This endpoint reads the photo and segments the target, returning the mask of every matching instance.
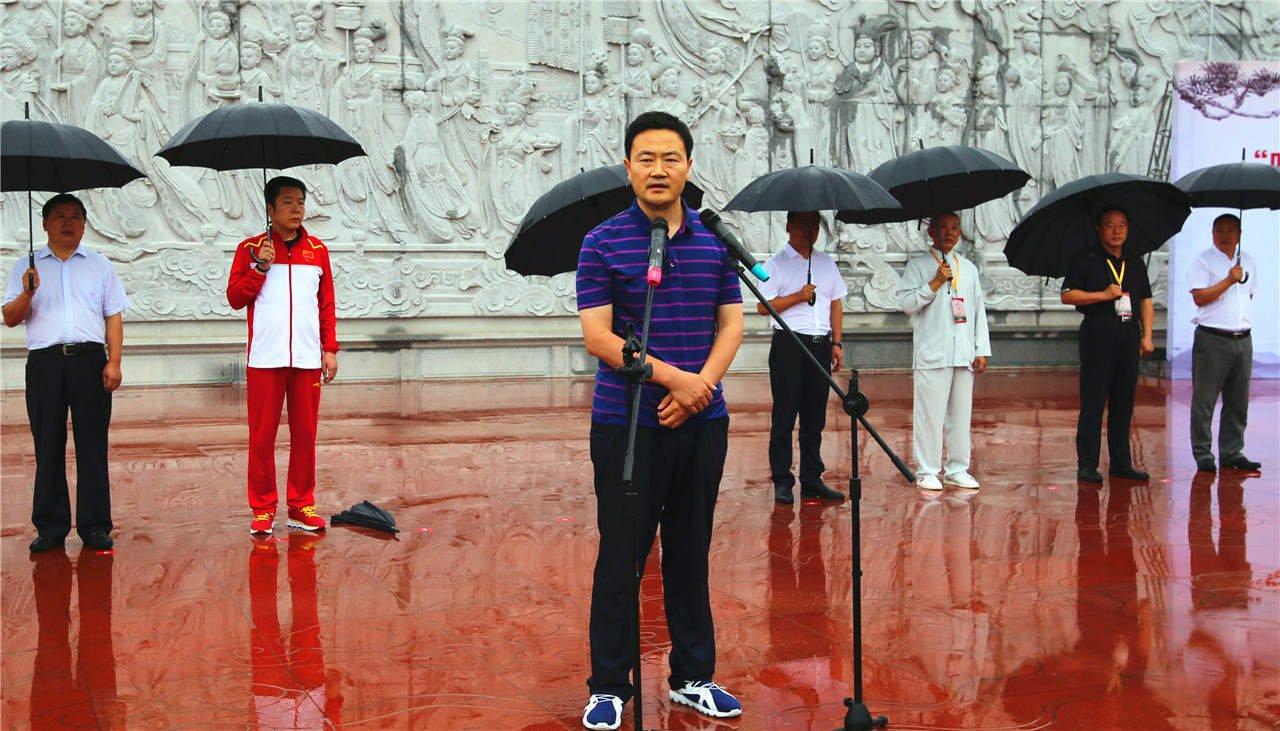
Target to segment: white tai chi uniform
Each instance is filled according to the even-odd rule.
[[[970,437],[974,358],[990,356],[991,352],[984,298],[976,266],[953,251],[947,257],[955,277],[933,292],[929,285],[939,267],[938,251],[932,250],[914,258],[906,266],[898,291],[900,306],[913,320],[913,370],[914,392],[913,417],[913,451],[918,476],[935,475],[945,466],[944,476],[965,473],[969,469],[971,448]],[[965,322],[957,324],[952,302],[958,298],[963,300]],[[942,466],[942,443],[945,431],[948,461]]]

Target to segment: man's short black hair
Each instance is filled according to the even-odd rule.
[[[688,126],[678,118],[668,113],[659,111],[649,111],[638,115],[627,127],[625,134],[625,146],[627,158],[630,159],[632,144],[636,136],[645,131],[657,129],[665,129],[677,132],[680,136],[685,147],[686,158],[692,160],[693,139]]]
[[[267,182],[265,188],[265,199],[268,206],[274,207],[276,201],[282,188],[296,188],[301,191],[304,202],[307,194],[305,185],[302,181],[292,177],[286,176],[277,176]]]
[[[1239,227],[1241,223],[1240,218],[1234,214],[1226,213],[1215,218],[1212,228],[1216,229],[1219,223],[1225,221],[1234,221]]]
[[[788,211],[786,215],[786,223],[788,224],[793,223],[796,217],[802,215],[813,213],[820,213],[816,211]]]
[[[73,204],[78,207],[83,217],[87,220],[87,211],[82,201],[77,197],[69,193],[61,193],[52,197],[43,204],[42,209],[42,219],[47,220],[54,208],[59,205],[68,204]]]
[[[1105,215],[1110,212],[1115,211],[1122,213],[1125,217],[1127,222],[1129,215],[1127,209],[1121,205],[1110,204],[1101,208],[1097,213],[1095,217],[1095,227],[1100,226]]]

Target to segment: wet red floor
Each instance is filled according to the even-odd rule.
[[[29,556],[31,447],[20,391],[3,393],[0,687],[5,728],[578,729],[588,674],[586,625],[596,537],[587,443],[590,381],[557,381],[349,384],[327,388],[321,408],[318,500],[326,515],[367,498],[393,512],[403,532],[394,538],[338,526],[321,537],[284,533],[257,543],[246,532],[244,394],[242,388],[124,389],[116,400],[111,452],[117,552],[95,554],[70,537],[65,551]],[[1280,721],[1280,449],[1280,382],[1254,382],[1248,453],[1263,462],[1262,476],[1197,474],[1186,445],[1189,383],[1149,380],[1140,387],[1133,439],[1137,462],[1152,472],[1152,482],[1079,486],[1074,479],[1075,374],[995,372],[979,379],[974,442],[979,493],[923,494],[904,481],[868,437],[861,438],[865,701],[901,729],[1275,729]],[[852,683],[850,503],[774,506],[767,472],[768,386],[765,376],[738,376],[726,381],[732,412],[730,453],[717,514],[711,581],[719,651],[717,679],[743,700],[742,718],[715,722],[665,700],[666,636],[656,570],[644,580],[645,726],[666,729],[835,729]],[[865,374],[871,424],[909,462],[910,374]],[[850,467],[848,421],[833,409],[824,449],[829,483],[846,490]]]

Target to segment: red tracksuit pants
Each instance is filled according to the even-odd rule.
[[[314,505],[315,473],[315,447],[321,386],[321,369],[253,368],[247,369],[247,393],[250,446],[248,473],[248,503],[253,512],[275,512],[279,501],[276,481],[275,448],[282,408],[287,399],[290,451],[287,481],[287,505],[290,510]]]

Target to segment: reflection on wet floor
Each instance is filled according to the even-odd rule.
[[[325,516],[367,499],[391,511],[403,532],[395,536],[341,526],[317,536],[284,533],[255,541],[247,532],[245,395],[241,387],[123,389],[115,403],[111,449],[116,553],[83,551],[73,533],[65,550],[30,557],[29,484],[35,469],[21,392],[3,393],[0,676],[3,728],[577,729],[586,697],[588,604],[596,538],[587,441],[590,380],[345,384],[326,388],[321,407],[318,501]],[[1072,372],[995,372],[978,379],[973,468],[982,490],[924,494],[901,478],[873,441],[860,434],[865,701],[896,728],[1035,729],[1269,729],[1280,723],[1280,494],[1276,477],[1280,382],[1254,382],[1248,454],[1263,463],[1262,475],[1197,473],[1188,446],[1189,382],[1142,381],[1132,437],[1136,462],[1153,474],[1150,483],[1076,484],[1073,440],[1078,382]],[[742,718],[716,722],[666,700],[666,635],[655,549],[642,591],[646,726],[664,729],[828,729],[840,726],[852,680],[850,503],[774,505],[767,464],[769,396],[766,376],[733,376],[725,382],[731,410],[730,452],[717,513],[711,576],[719,659],[716,679],[744,701]],[[874,372],[861,377],[873,426],[910,463],[910,375]],[[828,483],[846,490],[850,469],[849,422],[833,404],[823,449]]]

